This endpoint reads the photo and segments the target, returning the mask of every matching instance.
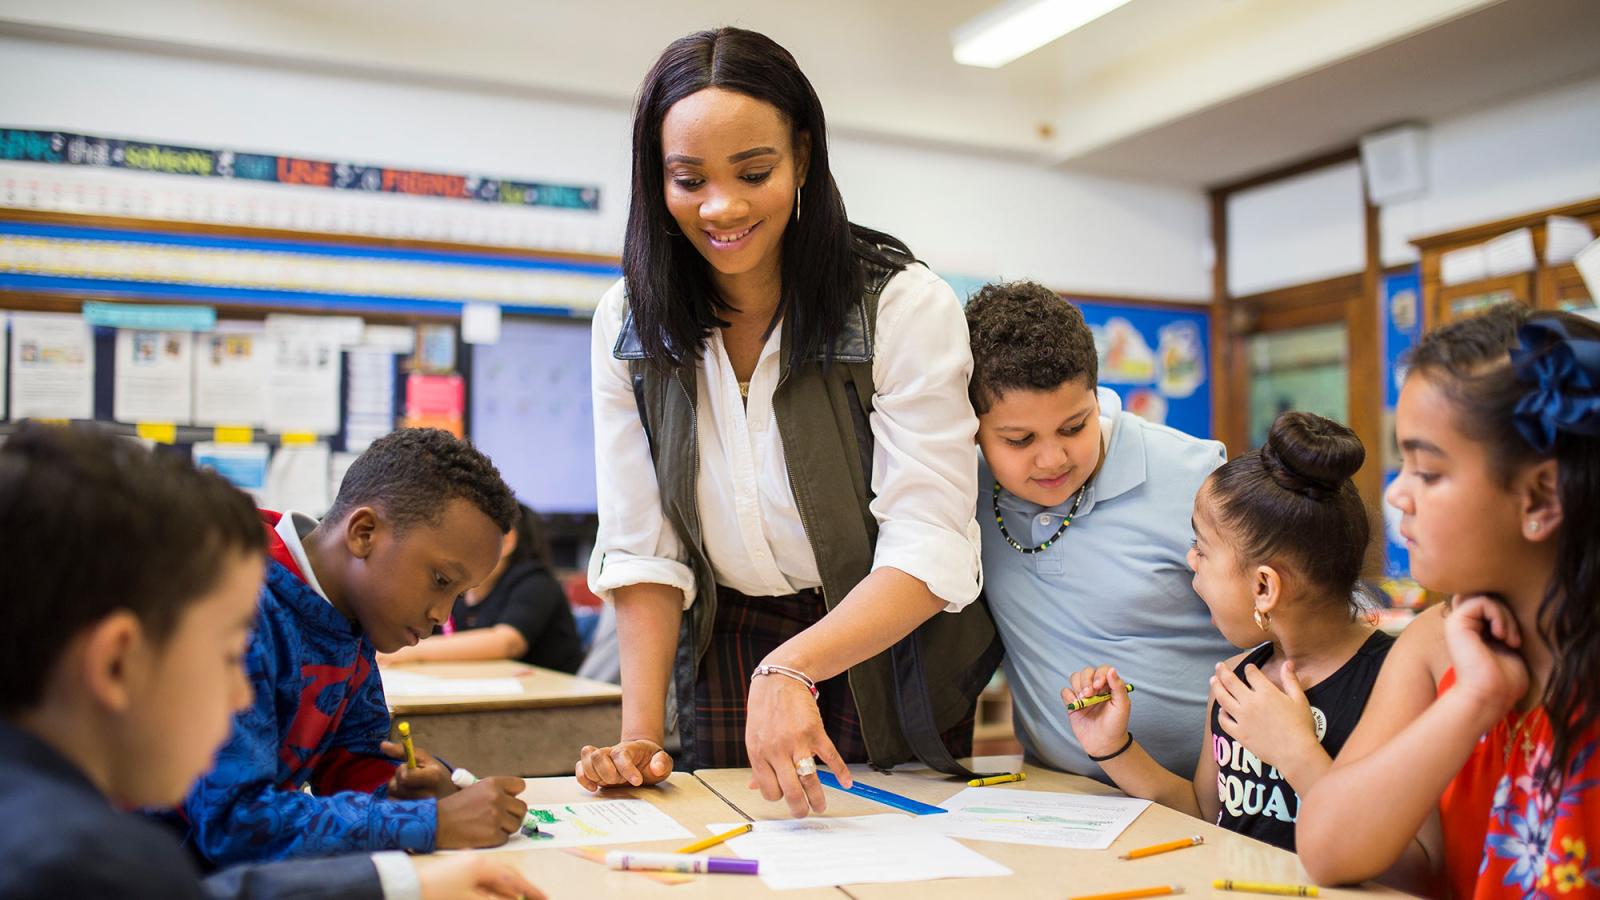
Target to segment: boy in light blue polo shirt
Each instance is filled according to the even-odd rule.
[[[1209,678],[1216,663],[1238,652],[1218,631],[1193,587],[1186,555],[1193,539],[1191,516],[1194,497],[1207,476],[1226,460],[1222,444],[1193,437],[1099,403],[1094,340],[1078,309],[1037,283],[986,285],[966,305],[975,368],[968,391],[979,418],[978,441],[982,454],[978,519],[983,528],[982,553],[988,602],[1006,648],[1005,671],[1012,690],[1017,735],[1031,761],[1104,780],[1108,779],[1073,737],[1061,696],[1073,673],[1088,666],[1112,665],[1138,688],[1130,729],[1150,754],[1175,773],[1193,776],[1196,741],[1204,731]]]

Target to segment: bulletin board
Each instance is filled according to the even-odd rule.
[[[1212,437],[1212,379],[1209,371],[1210,335],[1209,311],[1202,306],[1191,310],[1175,304],[1129,304],[1068,297],[1081,311],[1094,336],[1099,357],[1099,383],[1119,394],[1125,410],[1200,438]]]

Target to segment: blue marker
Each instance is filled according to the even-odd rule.
[[[928,804],[856,781],[850,789],[844,789],[832,772],[825,770],[817,771],[817,776],[823,785],[917,815],[948,813],[946,809]]]

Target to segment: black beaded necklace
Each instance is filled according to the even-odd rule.
[[[1086,493],[1088,485],[1087,481],[1079,490],[1070,511],[1066,515],[1061,525],[1051,537],[1037,546],[1030,548],[1020,544],[1010,536],[1003,521],[999,501],[1001,489],[1000,483],[996,481],[993,487],[992,495],[995,520],[1004,539],[1015,550],[1024,554],[1033,554],[1048,549],[1065,531],[1071,524],[1079,509]]]

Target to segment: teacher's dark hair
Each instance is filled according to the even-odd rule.
[[[805,135],[811,145],[799,216],[787,224],[782,238],[781,294],[774,324],[781,316],[792,338],[790,366],[822,354],[826,359],[864,285],[863,262],[897,271],[914,259],[906,245],[891,236],[850,223],[830,168],[824,112],[813,88],[789,52],[761,33],[727,27],[691,34],[670,44],[648,73],[638,95],[634,118],[631,198],[623,254],[624,277],[637,331],[645,353],[656,362],[674,366],[696,359],[712,329],[727,325],[719,313],[729,308],[713,286],[709,264],[678,230],[665,204],[662,125],[668,110],[678,101],[709,87],[732,91],[772,105],[790,122],[795,147]]]

